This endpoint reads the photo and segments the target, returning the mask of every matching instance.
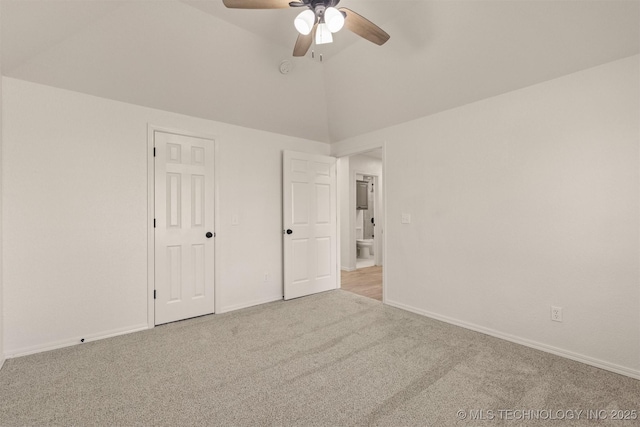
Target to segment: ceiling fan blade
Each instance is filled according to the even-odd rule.
[[[224,5],[228,8],[251,9],[268,9],[289,8],[290,0],[223,0]]]
[[[390,38],[389,34],[373,23],[355,12],[347,8],[340,8],[338,9],[346,14],[344,26],[349,30],[358,35],[378,45],[382,45]]]
[[[300,57],[305,56],[309,49],[313,41],[317,26],[317,22],[313,28],[311,32],[307,35],[298,34],[298,37],[295,44],[293,52],[293,57]]]

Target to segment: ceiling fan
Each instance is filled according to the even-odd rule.
[[[332,43],[332,34],[340,30],[343,26],[354,33],[378,45],[384,44],[390,37],[385,31],[367,19],[347,8],[335,8],[341,0],[299,0],[295,1],[285,0],[223,0],[224,5],[228,8],[249,9],[273,9],[302,7],[306,9],[294,19],[294,24],[299,33],[293,52],[293,57],[305,56],[315,38],[315,44]]]

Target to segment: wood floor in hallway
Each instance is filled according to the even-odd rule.
[[[341,289],[367,297],[382,301],[382,266],[372,266],[374,267],[361,268],[351,272],[343,271],[341,273]]]

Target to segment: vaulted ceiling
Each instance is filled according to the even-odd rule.
[[[0,0],[2,23],[2,75],[145,106],[323,142],[333,142],[496,95],[638,53],[640,42],[640,1],[448,0],[342,0],[341,5],[360,13],[386,30],[392,37],[383,47],[374,45],[344,30],[334,35],[334,44],[312,47],[316,57],[292,58],[291,53],[297,34],[292,24],[298,9],[262,10],[231,10],[224,7],[221,0]],[[292,61],[293,71],[281,75],[278,66],[285,59]]]

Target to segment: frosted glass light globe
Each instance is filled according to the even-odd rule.
[[[300,33],[304,35],[308,35],[311,31],[315,22],[315,14],[311,9],[307,9],[299,14],[294,21],[294,26]]]
[[[333,7],[330,7],[325,10],[324,15],[324,20],[328,27],[329,31],[334,33],[340,30],[344,26],[345,19],[341,12],[337,9]]]
[[[332,35],[326,23],[320,23],[317,28],[316,33],[316,39],[315,41],[317,45],[329,43],[332,43],[333,39],[332,40]]]

